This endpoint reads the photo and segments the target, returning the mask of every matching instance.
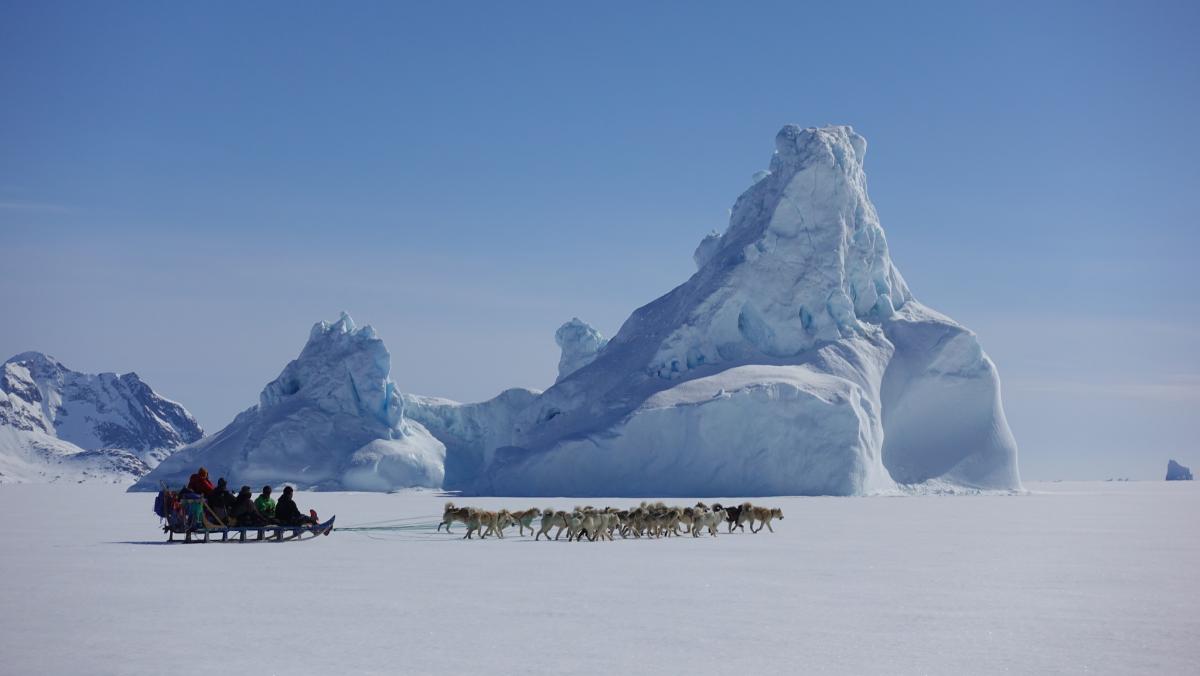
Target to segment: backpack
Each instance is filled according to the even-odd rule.
[[[177,493],[164,489],[157,494],[154,505],[154,513],[161,518],[166,519],[179,511],[180,505]]]

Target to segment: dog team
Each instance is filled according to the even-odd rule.
[[[520,511],[501,510],[492,511],[471,507],[459,507],[448,501],[445,506],[442,522],[437,527],[438,532],[444,526],[449,533],[452,523],[461,522],[468,528],[464,539],[470,539],[477,533],[482,540],[491,534],[503,539],[505,527],[517,526],[522,537],[527,528],[537,541],[544,536],[548,540],[553,529],[555,541],[566,531],[569,541],[579,541],[586,537],[589,541],[610,540],[617,534],[624,538],[656,538],[687,535],[698,537],[705,533],[715,537],[721,524],[726,523],[729,534],[738,529],[744,532],[747,523],[754,534],[766,527],[772,533],[771,521],[784,518],[781,508],[755,506],[748,502],[728,507],[715,503],[711,506],[701,502],[691,507],[670,507],[661,502],[645,503],[632,509],[577,507],[571,512],[532,508]],[[541,527],[534,529],[533,522],[539,518]]]

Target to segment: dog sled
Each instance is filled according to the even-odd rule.
[[[165,489],[159,493],[155,503],[155,512],[164,520],[163,531],[168,534],[168,542],[180,542],[185,543],[218,541],[223,542],[278,542],[310,540],[322,535],[328,535],[332,532],[336,515],[323,522],[300,525],[269,524],[265,525],[227,525],[212,512],[202,498],[182,497]]]
[[[162,528],[168,535],[168,542],[182,542],[186,543],[218,541],[223,542],[282,542],[294,540],[310,540],[322,535],[330,535],[336,516],[322,523],[298,526],[282,525],[249,526],[187,527],[174,527],[167,525]],[[176,540],[175,535],[182,535],[182,539]]]

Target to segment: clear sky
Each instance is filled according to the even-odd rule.
[[[777,3],[196,3],[3,2],[0,7],[0,358],[36,348],[82,371],[136,371],[160,392],[187,405],[210,433],[227,423],[300,350],[311,324],[346,311],[377,328],[393,354],[392,375],[402,390],[479,401],[508,386],[547,387],[557,368],[556,327],[577,315],[611,336],[631,311],[688,278],[694,245],[707,231],[724,228],[731,203],[768,160],[781,125],[850,124],[867,137],[870,187],[896,261],[918,299],[975,329],[1000,369],[1024,478],[1159,478],[1169,456],[1199,466],[1200,308],[1193,285],[1200,238],[1200,3]]]

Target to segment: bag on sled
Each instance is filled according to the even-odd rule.
[[[175,492],[164,489],[157,494],[154,505],[154,511],[156,515],[163,519],[167,519],[179,511],[180,507],[179,497]]]

